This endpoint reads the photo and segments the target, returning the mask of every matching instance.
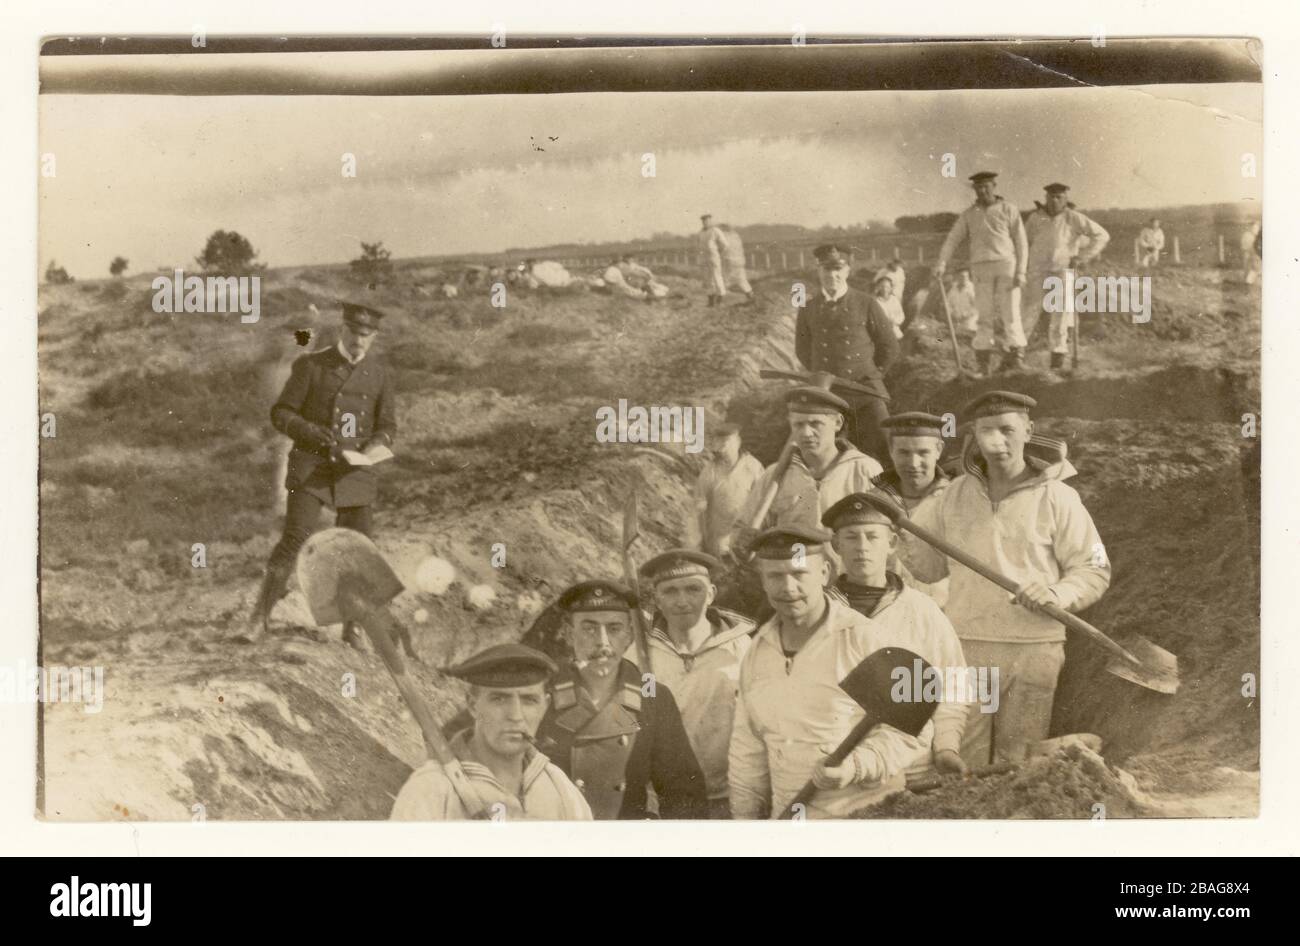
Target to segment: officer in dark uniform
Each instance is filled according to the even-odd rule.
[[[335,346],[297,358],[285,387],[270,412],[273,427],[293,440],[285,483],[288,494],[284,533],[271,555],[249,627],[253,637],[265,632],[273,606],[283,595],[298,552],[317,524],[323,505],[336,509],[336,525],[370,535],[372,529],[371,508],[377,496],[378,479],[373,467],[349,465],[341,451],[363,451],[370,446],[391,446],[396,432],[395,399],[389,372],[371,349],[384,313],[368,306],[344,302],[342,335]],[[357,647],[360,640],[354,628],[345,624],[345,640]]]
[[[648,791],[652,787],[659,817],[667,819],[706,819],[709,811],[705,779],[691,747],[675,700],[668,687],[652,678],[644,683],[637,665],[623,657],[634,641],[630,609],[636,605],[631,592],[616,583],[598,580],[579,583],[562,594],[558,602],[565,615],[575,658],[552,678],[551,705],[538,730],[538,748],[571,778],[590,804],[595,820],[640,819],[656,816]]]
[[[805,306],[799,310],[796,323],[795,352],[800,363],[810,371],[820,371],[864,385],[884,396],[888,396],[883,377],[899,351],[893,326],[879,301],[847,284],[852,252],[842,245],[826,244],[813,250],[819,269],[820,290],[810,293]],[[882,462],[888,457],[888,445],[878,423],[889,414],[887,400],[865,394],[841,392],[850,405],[854,441],[859,448]]]

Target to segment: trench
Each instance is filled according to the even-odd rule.
[[[1260,643],[1259,578],[1260,440],[1242,437],[1241,415],[1258,410],[1258,379],[1226,368],[1171,365],[1133,372],[1072,378],[1031,371],[1015,378],[953,379],[951,365],[936,366],[932,357],[903,359],[890,374],[891,410],[955,411],[981,391],[1010,387],[1037,399],[1037,430],[1065,441],[1079,475],[1070,480],[1094,518],[1113,565],[1113,583],[1101,600],[1081,616],[1123,644],[1138,634],[1178,656],[1182,688],[1174,696],[1151,691],[1106,672],[1107,655],[1090,642],[1068,634],[1064,669],[1059,680],[1050,734],[1091,733],[1101,736],[1106,763],[1131,767],[1145,791],[1194,794],[1207,788],[1225,767],[1249,773],[1259,770],[1260,700],[1243,696],[1243,674],[1258,674]],[[728,419],[740,424],[747,446],[766,464],[774,461],[786,434],[779,387],[753,378],[740,385],[725,409]]]

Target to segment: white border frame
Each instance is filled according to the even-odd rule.
[[[1293,310],[1300,252],[1295,220],[1300,196],[1294,173],[1300,127],[1292,115],[1300,69],[1300,16],[1282,4],[1253,0],[1211,3],[1195,0],[1092,0],[1085,8],[1048,9],[1038,0],[1002,0],[992,9],[963,0],[932,0],[921,8],[888,3],[866,12],[860,2],[780,3],[731,0],[705,8],[695,0],[661,0],[643,11],[617,3],[501,0],[468,11],[416,1],[275,7],[262,0],[229,0],[221,4],[119,0],[109,6],[94,0],[10,0],[0,41],[1,113],[7,146],[0,152],[9,209],[0,225],[0,320],[7,329],[0,382],[5,410],[0,430],[7,452],[0,515],[0,599],[6,606],[0,665],[32,664],[35,646],[35,512],[38,423],[36,390],[37,60],[42,36],[69,35],[231,34],[466,34],[488,37],[497,22],[514,34],[791,35],[800,26],[810,35],[1091,37],[1099,27],[1108,36],[1259,36],[1264,48],[1265,153],[1262,165],[1268,259],[1264,281],[1263,418],[1270,422],[1263,469],[1262,756],[1261,817],[1251,820],[1055,822],[879,821],[787,824],[713,823],[483,826],[367,823],[156,823],[44,824],[34,813],[35,706],[0,703],[0,853],[83,855],[388,854],[772,854],[1078,854],[1083,855],[1300,854],[1295,732],[1300,715],[1296,694],[1284,685],[1284,668],[1300,665],[1300,639],[1294,597],[1300,512],[1291,488],[1300,442],[1293,404],[1300,319]]]

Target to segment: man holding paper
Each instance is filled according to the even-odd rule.
[[[384,314],[366,305],[343,302],[343,328],[337,345],[299,357],[295,362],[289,379],[271,411],[272,425],[293,440],[285,483],[288,494],[284,531],[270,558],[250,623],[250,636],[257,637],[266,631],[274,605],[284,594],[298,551],[316,527],[323,505],[336,509],[336,525],[371,535],[371,507],[377,496],[377,478],[372,465],[391,456],[390,448],[396,432],[395,400],[390,375],[377,355],[370,352]],[[360,639],[352,625],[344,625],[344,640],[357,647]]]

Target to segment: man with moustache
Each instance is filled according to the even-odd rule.
[[[469,683],[469,712],[473,727],[455,736],[449,744],[478,799],[492,816],[509,820],[592,820],[591,810],[581,793],[561,770],[531,744],[549,701],[546,682],[557,667],[546,655],[518,644],[501,644],[473,656],[447,673]],[[415,821],[468,819],[475,813],[467,811],[440,762],[429,760],[413,772],[396,799],[389,820]]]
[[[718,591],[713,577],[722,564],[708,554],[677,547],[654,557],[640,568],[644,582],[653,588],[655,610],[648,639],[650,668],[658,685],[666,685],[676,698],[689,741],[704,774],[711,819],[729,818],[727,760],[738,687],[740,661],[748,649],[755,624],[741,614],[712,606]],[[635,646],[626,655],[635,658]]]
[[[1077,472],[1063,454],[1045,460],[1026,450],[1035,429],[1028,412],[1037,405],[1033,398],[1010,391],[989,391],[972,400],[961,413],[972,425],[971,445],[963,458],[964,473],[956,477],[935,503],[918,508],[913,521],[1020,584],[1013,599],[998,586],[928,546],[918,546],[913,565],[916,576],[929,582],[951,573],[947,612],[951,617],[970,666],[998,668],[999,693],[997,713],[970,713],[963,739],[962,757],[969,766],[1023,760],[1030,746],[1047,737],[1056,685],[1064,660],[1065,627],[1040,610],[1047,603],[1075,613],[1097,602],[1110,583],[1111,567],[1095,525],[1077,492],[1064,482]]]
[[[834,534],[831,541],[840,558],[842,574],[836,579],[835,587],[846,599],[851,607],[884,627],[887,645],[911,650],[944,675],[945,689],[942,706],[937,707],[931,720],[933,739],[931,757],[919,760],[908,771],[921,775],[932,768],[941,773],[963,774],[967,769],[959,753],[971,693],[968,689],[963,652],[949,619],[933,599],[906,584],[888,566],[896,551],[898,533],[890,518],[872,506],[864,493],[855,493],[842,499],[827,511],[821,523]]]
[[[892,469],[874,477],[872,485],[886,492],[912,517],[922,505],[935,502],[949,484],[949,477],[938,464],[944,449],[943,429],[945,422],[941,417],[923,412],[904,412],[887,417],[881,424],[887,435]],[[920,541],[907,532],[898,536],[895,570],[904,582],[931,596],[941,608],[947,602],[948,578],[932,583],[922,582],[912,574],[910,562]]]
[[[822,372],[866,386],[880,396],[856,393],[847,396],[847,415],[851,420],[852,438],[859,448],[876,458],[885,457],[886,445],[878,425],[888,412],[884,375],[900,352],[894,327],[878,300],[848,285],[852,256],[850,248],[836,244],[825,244],[814,249],[821,291],[812,292],[796,316],[795,353],[798,360],[808,371]]]
[[[568,775],[587,800],[596,820],[631,820],[657,816],[666,819],[708,818],[706,782],[687,735],[673,692],[650,672],[645,673],[623,656],[634,643],[631,609],[638,606],[629,590],[611,581],[594,580],[576,584],[561,595],[557,605],[564,613],[574,660],[561,668],[551,682],[551,705],[538,730],[538,747]]]
[[[819,790],[804,813],[807,818],[842,818],[905,788],[904,771],[930,753],[930,725],[916,738],[884,724],[876,725],[839,766],[827,765],[827,757],[863,717],[864,711],[838,684],[868,655],[891,643],[891,632],[826,592],[832,576],[825,545],[831,536],[821,529],[773,528],[758,536],[752,546],[764,591],[776,615],[762,624],[741,664],[740,691],[729,754],[732,814],[737,820],[777,816],[811,777]]]

